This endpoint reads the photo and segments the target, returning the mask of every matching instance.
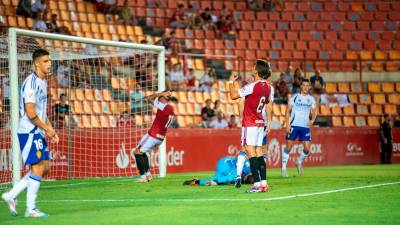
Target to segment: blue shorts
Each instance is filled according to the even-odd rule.
[[[39,163],[41,161],[46,160],[50,160],[50,156],[48,146],[46,142],[44,137],[36,130],[35,132],[29,133],[19,133],[18,136],[23,161],[25,165],[30,165]]]
[[[293,126],[292,126],[289,133],[287,133],[286,140],[289,140],[294,141],[298,138],[299,141],[311,141],[311,137],[310,128],[301,127]]]
[[[266,145],[267,143],[267,127],[264,127],[264,135],[263,133],[264,136],[262,145]]]

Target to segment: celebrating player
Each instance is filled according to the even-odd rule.
[[[314,97],[309,94],[310,88],[311,88],[310,83],[308,79],[303,79],[300,88],[302,92],[293,95],[289,102],[288,107],[286,111],[286,128],[287,134],[286,141],[287,139],[286,147],[282,153],[282,177],[288,177],[286,168],[289,157],[290,152],[294,141],[298,138],[303,144],[303,150],[300,155],[296,163],[297,170],[299,175],[301,176],[303,172],[302,163],[308,155],[309,153],[311,137],[310,128],[314,122],[317,116],[316,106],[316,102]],[[310,117],[310,112],[311,114],[311,120]]]
[[[239,78],[233,74],[230,78],[229,87],[230,96],[234,100],[240,98],[240,97],[245,98],[243,111],[242,126],[242,144],[246,152],[247,157],[249,158],[252,174],[255,182],[253,187],[247,192],[268,192],[268,187],[266,177],[266,164],[263,156],[262,143],[263,142],[264,120],[262,116],[262,110],[265,110],[265,105],[272,101],[271,96],[271,85],[266,81],[271,75],[271,67],[269,63],[263,60],[257,60],[253,68],[253,73],[254,81],[240,89],[239,88],[239,84],[235,81]],[[269,131],[269,127],[272,115],[269,113],[267,116],[267,134]]]
[[[36,208],[36,199],[42,178],[49,172],[49,162],[50,158],[49,151],[45,138],[45,134],[49,137],[52,143],[58,143],[59,138],[48,119],[46,115],[47,109],[47,91],[46,74],[51,70],[51,60],[48,51],[39,49],[34,52],[32,57],[35,68],[35,72],[29,75],[22,84],[20,102],[20,112],[21,116],[17,133],[19,141],[20,148],[25,165],[31,166],[30,170],[9,192],[3,193],[2,197],[7,203],[11,214],[16,216],[18,214],[16,208],[16,197],[27,187],[27,209],[25,215],[27,217],[31,217],[44,218],[49,216]]]
[[[162,143],[166,135],[168,126],[173,122],[174,118],[174,114],[172,105],[168,104],[171,96],[171,92],[166,91],[164,92],[155,94],[145,97],[146,100],[154,101],[154,105],[157,109],[156,116],[150,129],[147,134],[143,136],[136,149],[135,154],[136,163],[141,176],[138,180],[138,182],[149,182],[153,179],[149,169],[149,161],[147,153],[151,151]]]

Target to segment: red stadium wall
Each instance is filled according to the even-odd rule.
[[[131,136],[136,136],[134,130],[128,129],[124,132],[116,132],[124,135],[116,137],[114,129],[98,130],[73,130],[74,143],[72,147],[72,177],[122,176],[136,174],[136,168],[132,152],[138,140],[132,140]],[[234,154],[240,147],[240,130],[188,129],[171,129],[168,134],[167,150],[168,164],[167,173],[184,172],[207,171],[214,171],[215,164],[220,157]],[[312,141],[311,154],[305,162],[305,166],[321,166],[351,164],[361,164],[380,163],[379,152],[378,130],[366,128],[314,128],[312,132]],[[51,177],[59,179],[68,177],[68,130],[58,130],[62,142],[56,146],[52,146],[52,168]],[[269,154],[268,167],[279,167],[281,151],[285,144],[285,130],[279,130],[270,132],[269,139]],[[11,162],[8,140],[1,139],[0,144],[0,183],[5,181],[10,176]],[[393,162],[400,163],[400,129],[394,129]],[[301,145],[296,145],[292,151],[297,155],[301,149]],[[295,157],[291,157],[289,165],[293,166]],[[153,163],[157,156],[152,154],[151,159]],[[0,135],[1,138],[7,135]]]

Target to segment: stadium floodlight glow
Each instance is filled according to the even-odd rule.
[[[65,160],[65,162],[54,162],[50,178],[72,178],[130,176],[136,174],[134,158],[131,153],[142,135],[151,125],[153,113],[152,105],[140,100],[140,108],[136,104],[138,99],[132,100],[136,96],[143,96],[151,93],[165,91],[165,48],[161,46],[149,45],[107,40],[102,40],[12,28],[9,28],[6,36],[0,36],[0,60],[5,70],[10,83],[10,113],[2,113],[3,129],[11,131],[11,137],[5,145],[12,149],[12,168],[12,175],[0,170],[0,183],[6,183],[12,180],[14,184],[20,180],[23,171],[17,133],[19,117],[19,90],[21,82],[32,70],[31,53],[38,48],[43,48],[49,51],[52,59],[54,77],[60,78],[64,74],[66,78],[62,84],[62,79],[55,79],[57,85],[49,79],[48,88],[48,94],[50,102],[48,109],[60,101],[59,97],[61,93],[65,94],[71,110],[65,116],[65,124],[59,135],[65,139],[56,146],[50,145],[50,151],[54,150],[53,157]],[[166,177],[166,145],[164,140],[156,157],[158,161],[152,167],[158,166],[159,177]],[[117,128],[117,122],[119,118],[123,119],[124,112],[128,112],[127,119],[131,122],[129,128]],[[48,117],[52,119],[58,118],[53,109],[48,111]],[[0,132],[0,140],[7,140],[7,132]],[[114,81],[118,81],[118,86],[114,86]],[[122,147],[124,155],[119,154]]]

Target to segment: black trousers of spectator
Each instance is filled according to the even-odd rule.
[[[384,164],[390,164],[391,162],[392,149],[393,147],[392,141],[388,141],[387,144],[381,143],[381,163]]]

